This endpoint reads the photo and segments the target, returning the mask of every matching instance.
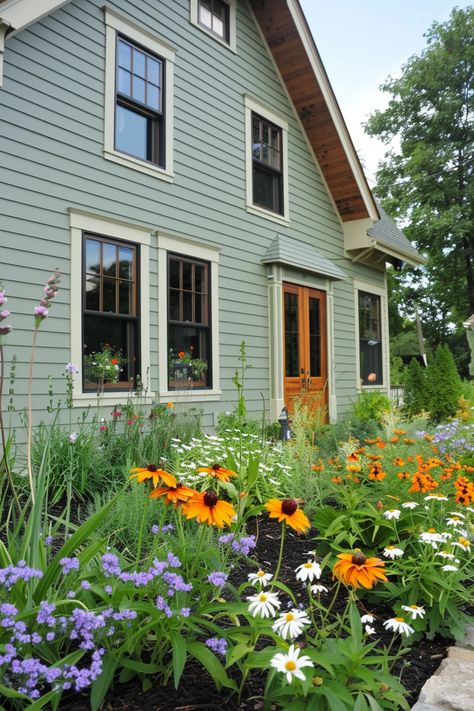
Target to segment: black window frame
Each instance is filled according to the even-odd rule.
[[[359,376],[363,386],[380,386],[384,384],[385,375],[383,357],[384,349],[383,340],[382,295],[359,289],[358,294],[358,317],[359,339]],[[376,375],[376,379],[372,381],[367,378],[372,373]]]
[[[208,0],[211,5],[211,13],[212,19],[217,16],[213,9],[217,5],[224,8],[224,34],[222,35],[217,32],[212,28],[200,21],[201,7],[202,0],[197,0],[197,22],[199,26],[226,44],[230,46],[230,34],[231,11],[230,2],[226,2],[226,0]]]
[[[167,320],[167,334],[168,354],[170,351],[170,344],[172,340],[170,336],[172,327],[195,329],[205,333],[206,360],[208,365],[206,373],[206,384],[192,387],[196,390],[212,390],[213,386],[212,351],[212,302],[211,279],[212,262],[185,254],[169,251],[167,254],[167,273],[166,296]],[[203,323],[195,321],[171,319],[170,314],[171,307],[170,293],[172,290],[179,291],[185,291],[182,287],[178,289],[171,287],[170,272],[170,265],[172,260],[179,262],[181,264],[185,263],[201,266],[205,268],[206,293],[206,319],[207,323]],[[167,363],[167,387],[168,391],[184,389],[181,387],[169,385],[171,381],[169,363]],[[193,301],[192,309],[195,311],[195,305]],[[198,292],[192,291],[194,295]],[[200,359],[202,355],[200,352]]]
[[[85,317],[112,319],[130,322],[134,324],[132,364],[129,364],[131,377],[127,381],[103,384],[102,388],[108,392],[127,392],[138,387],[141,380],[141,303],[139,286],[140,282],[140,244],[130,241],[111,237],[88,231],[83,231],[82,236],[81,290],[81,341],[82,393],[96,392],[100,384],[96,383],[86,384],[86,368],[84,368],[85,346]],[[112,246],[132,249],[134,253],[134,277],[132,281],[134,311],[133,315],[100,311],[86,308],[86,282],[87,278],[86,263],[86,247],[88,239]]]
[[[283,143],[284,137],[283,132],[283,128],[269,120],[255,111],[251,111],[251,141],[252,163],[252,204],[257,207],[267,210],[280,216],[284,216],[285,201],[284,190],[284,168]],[[262,145],[266,145],[270,151],[276,150],[269,144],[263,144],[263,131],[265,126],[268,130],[277,131],[279,138],[279,145],[278,149],[280,166],[277,168],[261,158],[257,158],[255,154],[255,122],[259,122],[259,139],[260,153],[262,156]],[[256,198],[256,176],[258,174],[272,177],[272,203],[259,202]]]
[[[117,32],[115,47],[115,86],[114,109],[114,148],[117,152],[131,157],[137,160],[157,166],[166,170],[166,86],[167,76],[165,59],[139,43],[131,39],[124,34]],[[155,109],[151,106],[138,100],[131,96],[119,91],[119,45],[121,41],[129,45],[132,49],[132,63],[133,61],[133,48],[160,63],[161,66],[160,109]],[[117,107],[122,107],[138,115],[147,119],[147,159],[117,147]],[[130,72],[133,77],[133,63]]]

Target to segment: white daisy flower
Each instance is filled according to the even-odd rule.
[[[432,500],[447,501],[448,499],[449,498],[441,494],[436,494],[434,493],[424,497],[424,500],[427,501]]]
[[[391,545],[386,547],[383,552],[384,557],[390,558],[392,560],[403,556],[404,552],[402,549],[398,548],[395,546]]]
[[[449,565],[446,565],[442,566],[442,570],[445,572],[454,572],[458,570],[458,569],[456,566],[448,564]]]
[[[248,574],[248,579],[254,587],[259,584],[263,587],[266,587],[270,580],[272,579],[273,575],[269,573],[265,573],[262,569],[256,572],[258,573],[252,573]]]
[[[296,571],[296,576],[297,580],[304,582],[308,581],[312,582],[314,578],[319,579],[321,576],[321,568],[319,564],[315,561],[308,560],[307,562],[297,567]]]
[[[408,636],[414,632],[414,629],[408,625],[403,617],[396,617],[388,620],[383,623],[384,627],[388,630],[392,630],[397,633],[404,634]]]
[[[372,627],[369,625],[365,625],[365,632],[368,636],[369,635],[375,634],[376,631],[374,627]]]
[[[455,515],[447,519],[447,525],[458,526],[463,526],[465,522],[457,515]]]
[[[375,620],[375,616],[369,613],[362,616],[361,617],[361,622],[362,624],[369,623],[373,623]]]
[[[439,543],[444,543],[445,540],[442,534],[437,533],[435,529],[430,529],[427,531],[422,533],[419,538],[419,541],[431,545],[435,549],[437,549]]]
[[[318,594],[324,592],[328,592],[328,588],[323,585],[319,584],[316,584],[311,586],[311,592],[314,594]]]
[[[470,550],[470,543],[467,539],[463,537],[459,537],[457,540],[452,542],[452,545],[460,548],[463,550]]]
[[[282,605],[278,597],[277,593],[266,592],[262,592],[257,595],[246,597],[250,602],[248,610],[255,617],[259,615],[264,618],[269,617],[274,617],[276,610]]]
[[[309,657],[305,656],[299,657],[301,649],[295,648],[293,644],[289,648],[287,654],[277,653],[271,660],[271,666],[275,668],[279,671],[285,674],[288,683],[292,683],[293,678],[297,678],[304,681],[305,679],[304,673],[300,670],[305,667],[312,667],[313,665]]]
[[[417,604],[413,604],[408,606],[402,605],[401,609],[407,612],[411,615],[411,619],[414,620],[418,617],[423,618],[425,614],[425,610],[424,607],[416,605]]]
[[[455,559],[455,555],[454,554],[442,551],[439,551],[434,554],[445,559]]]
[[[298,637],[303,631],[305,626],[312,623],[306,613],[306,612],[293,608],[288,612],[283,614],[276,620],[272,626],[272,629],[284,639]]]
[[[395,520],[399,519],[401,512],[400,510],[396,509],[389,509],[383,513],[384,518],[388,520],[396,519]]]
[[[418,503],[411,501],[410,502],[406,502],[402,504],[402,508],[410,509],[414,509],[418,507]]]

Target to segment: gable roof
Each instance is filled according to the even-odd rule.
[[[310,271],[334,279],[342,280],[348,277],[341,269],[328,259],[321,254],[317,249],[303,242],[289,237],[285,235],[278,234],[270,245],[262,260],[263,264],[277,263],[297,268],[304,271]]]

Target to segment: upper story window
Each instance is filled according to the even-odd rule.
[[[289,218],[288,201],[288,130],[287,123],[280,117],[250,97],[245,95],[246,148],[247,210],[278,222],[287,223]]]
[[[139,28],[106,7],[105,11],[106,31],[105,123],[105,139],[104,154],[105,158],[171,182],[173,178],[173,83],[175,51],[166,42],[153,36],[145,28]]]
[[[253,204],[270,210],[279,214],[283,214],[283,176],[282,153],[282,129],[272,124],[256,114],[252,113],[252,145],[253,167],[252,177],[253,185]]]
[[[190,0],[190,8],[191,22],[227,46],[235,52],[236,46],[236,0]]]
[[[360,376],[362,385],[382,385],[384,380],[383,365],[383,353],[381,307],[381,296],[363,291],[358,291],[359,330],[359,346]]]
[[[118,36],[117,44],[115,136],[115,148],[119,151],[164,167],[165,161],[163,98],[164,72],[164,63],[162,59],[144,50],[125,38]]]
[[[117,241],[91,234],[85,234],[83,240],[83,362],[82,366],[84,390],[129,389],[136,387],[137,379],[140,375],[138,337],[139,339],[139,313],[137,291],[138,272],[137,274],[138,246],[129,242]]]

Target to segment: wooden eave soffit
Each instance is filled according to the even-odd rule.
[[[298,0],[251,0],[249,1],[302,123],[343,222],[370,218],[372,222],[379,219],[379,214],[322,63],[300,6]]]

